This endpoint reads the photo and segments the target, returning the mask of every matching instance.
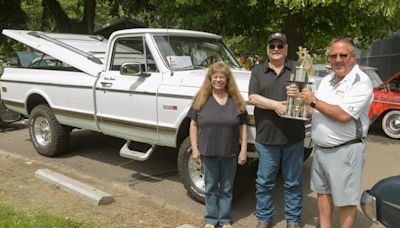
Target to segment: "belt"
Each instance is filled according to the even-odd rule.
[[[319,147],[325,149],[332,149],[347,145],[353,144],[361,142],[363,142],[363,139],[355,139],[348,141],[344,143],[338,145],[327,147],[316,145]]]

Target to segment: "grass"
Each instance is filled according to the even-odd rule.
[[[56,216],[43,212],[33,212],[35,213],[27,212],[15,211],[13,208],[0,204],[0,227],[21,228],[29,227],[32,228],[51,228],[58,227],[63,228],[61,227],[75,228],[96,227],[96,225],[77,221],[68,218],[64,218]]]

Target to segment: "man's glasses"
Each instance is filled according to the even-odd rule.
[[[269,47],[269,49],[274,50],[275,48],[282,49],[284,48],[284,45],[282,44],[274,45],[276,44],[270,44]]]
[[[345,59],[351,54],[331,54],[333,55],[329,55],[329,58],[333,60],[336,60],[338,56],[340,59]]]

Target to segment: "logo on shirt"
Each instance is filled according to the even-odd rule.
[[[344,91],[342,90],[336,90],[336,96],[338,96],[342,97],[344,95]]]

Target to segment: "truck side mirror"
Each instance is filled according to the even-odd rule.
[[[120,70],[120,74],[123,75],[134,76],[138,76],[147,77],[151,75],[142,71],[141,64],[137,63],[123,63],[121,66]]]

